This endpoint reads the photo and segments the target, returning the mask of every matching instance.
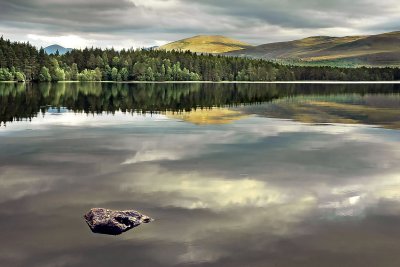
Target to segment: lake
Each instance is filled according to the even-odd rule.
[[[20,266],[216,266],[220,267],[251,266],[316,266],[400,266],[400,85],[390,84],[117,84],[110,83],[4,84],[0,85],[0,189],[0,265],[9,267]],[[119,209],[135,209],[154,218],[154,222],[140,226],[119,236],[93,234],[82,217],[92,207]]]

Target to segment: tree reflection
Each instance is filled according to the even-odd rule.
[[[50,108],[65,108],[78,113],[97,114],[105,112],[113,114],[118,111],[129,113],[163,113],[168,111],[177,112],[184,111],[188,112],[200,108],[226,107],[255,104],[294,96],[352,94],[394,93],[400,91],[399,85],[389,84],[371,85],[327,84],[206,84],[197,83],[193,84],[164,84],[92,83],[58,83],[54,84],[46,83],[34,84],[0,83],[0,122],[4,123],[34,118],[40,113],[44,113]]]

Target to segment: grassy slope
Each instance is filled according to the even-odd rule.
[[[311,37],[295,41],[275,43],[262,45],[228,53],[226,55],[242,56],[287,61],[291,61],[306,64],[331,63],[339,65],[344,64],[349,64],[379,66],[400,66],[400,32],[393,32],[378,35],[368,36],[333,37],[323,36]]]
[[[160,47],[159,49],[163,49],[168,51],[175,50],[187,51],[188,50],[199,53],[222,53],[239,50],[250,47],[250,45],[240,41],[217,35],[200,35],[194,37],[185,39],[170,43]]]

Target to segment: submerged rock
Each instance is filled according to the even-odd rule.
[[[115,211],[107,209],[99,208],[94,208],[84,215],[84,217],[92,232],[97,233],[112,235],[118,235],[131,229],[138,226],[143,223],[148,223],[154,220],[153,219],[136,211],[132,210],[120,211]]]

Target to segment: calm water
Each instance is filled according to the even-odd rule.
[[[227,85],[82,84],[32,85],[0,84],[0,266],[98,266],[280,266],[312,267],[331,266],[400,266],[400,85]],[[93,235],[81,216],[93,207],[120,209],[136,209],[156,219],[153,223],[141,226],[120,236]]]

